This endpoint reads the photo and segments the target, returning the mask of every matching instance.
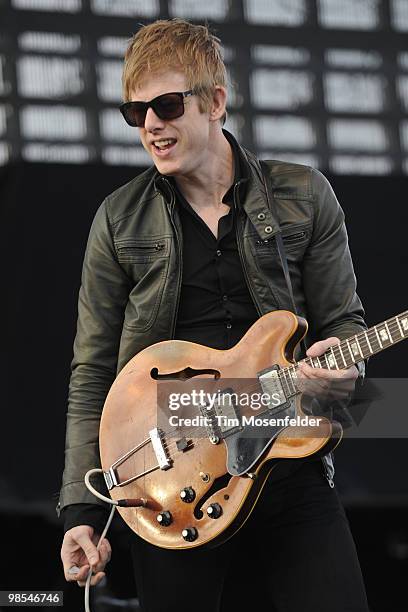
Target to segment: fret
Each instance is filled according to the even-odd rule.
[[[392,337],[392,335],[388,326],[387,322],[384,323],[384,324],[388,333],[389,338],[391,343],[395,342],[394,341]]]
[[[360,355],[364,360],[364,356],[363,353],[361,349],[360,343],[358,340],[358,335],[354,336],[355,340],[355,344],[357,348],[356,349],[357,353],[356,354],[356,358],[358,355],[359,352],[360,354]],[[353,343],[351,346],[353,347]],[[353,350],[354,352],[354,347]]]
[[[397,317],[395,317],[395,319],[397,323],[400,334],[403,339],[404,335],[404,334],[402,330],[401,325],[399,321],[399,318]]]
[[[292,377],[292,375],[290,369],[291,368],[286,368],[286,371],[288,375],[290,383],[290,385],[292,388],[291,394],[293,394],[295,391],[296,390],[295,387]],[[286,377],[286,374],[285,375]]]
[[[369,354],[373,354],[369,347],[369,343],[368,338],[367,338],[365,333],[364,332],[358,335],[358,341],[361,352],[361,356],[364,360]]]
[[[383,348],[383,345],[377,329],[377,326],[373,326],[375,327],[373,328],[375,331],[378,342],[381,349]]]
[[[356,336],[346,342],[348,342],[349,349],[354,363],[359,360],[359,356],[361,355],[362,357],[361,349],[357,340],[356,341]]]
[[[370,343],[374,353],[381,351],[381,347],[378,336],[374,329],[375,328],[370,328],[367,333],[370,337]]]
[[[281,382],[283,383],[284,382],[286,386],[286,390],[284,389],[283,388],[285,397],[289,397],[291,395],[290,390],[287,379],[286,378],[285,370],[281,370],[280,373],[281,374],[279,378],[280,378]],[[284,386],[282,383],[282,388]]]
[[[335,356],[333,347],[330,347],[331,354],[328,355],[327,360],[329,364],[329,369],[339,369],[336,358]]]
[[[292,395],[296,394],[297,393],[297,389],[294,380],[296,377],[296,371],[293,365],[292,367],[288,368],[288,372],[292,388]]]
[[[399,315],[382,322],[331,347],[322,355],[314,358],[305,358],[304,362],[309,364],[313,368],[324,368],[329,370],[347,368],[356,363],[408,337],[408,309]],[[295,387],[292,378],[296,378],[296,366],[290,366],[291,370],[289,373],[291,383]]]
[[[351,359],[352,360],[350,365],[354,363],[354,358],[353,353],[350,346],[349,340],[347,338],[346,343]]]
[[[405,336],[405,332],[407,332],[408,334],[408,317],[405,317],[401,319],[400,324],[401,324],[404,331],[404,338]]]
[[[361,349],[361,348],[358,337],[356,334],[355,338],[355,342],[357,346],[359,352],[362,358],[364,358],[364,355]]]
[[[368,332],[366,332],[368,331],[364,332],[364,336],[366,340],[368,348],[371,354],[373,354],[373,350],[372,349],[371,344],[368,337]]]
[[[381,325],[384,325],[383,327],[377,326],[379,334],[381,339],[382,347],[383,349],[384,344],[388,342],[390,342],[389,335],[385,325],[384,324]]]
[[[346,369],[348,367],[341,347],[341,343],[337,345],[339,351],[344,365]]]

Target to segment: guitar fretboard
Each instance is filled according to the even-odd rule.
[[[302,361],[314,368],[324,368],[330,370],[346,369],[359,362],[395,344],[408,337],[408,310],[349,338],[331,347],[321,356],[312,358],[308,357]],[[279,375],[288,397],[298,393],[293,380],[297,378],[298,362],[290,366],[283,368],[279,371]]]

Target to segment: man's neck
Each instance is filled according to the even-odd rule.
[[[176,176],[175,180],[178,188],[182,193],[186,200],[196,209],[215,209],[224,208],[222,201],[223,197],[233,183],[234,177],[234,158],[231,146],[223,134],[221,133],[217,142],[213,145],[205,163],[192,176]]]

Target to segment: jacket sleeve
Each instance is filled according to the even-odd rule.
[[[66,505],[81,503],[104,504],[88,491],[84,483],[84,475],[91,468],[100,467],[99,448],[98,442],[100,418],[105,399],[116,374],[117,360],[125,309],[130,289],[129,279],[117,261],[112,236],[112,227],[108,217],[109,200],[105,200],[96,213],[90,232],[83,264],[81,284],[79,293],[77,330],[74,345],[74,355],[71,366],[72,370],[69,387],[65,455],[65,467],[57,512]],[[106,491],[103,478],[94,477],[95,487],[102,491]]]
[[[342,340],[366,329],[362,304],[356,292],[356,282],[344,220],[344,214],[328,181],[318,170],[312,170],[311,179],[314,198],[314,213],[312,238],[303,260],[303,285],[306,299],[311,341],[321,340],[331,336],[337,336]]]

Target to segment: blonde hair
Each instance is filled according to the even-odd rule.
[[[124,66],[122,80],[124,101],[129,101],[133,90],[142,84],[148,74],[156,74],[170,69],[182,71],[186,78],[187,88],[193,90],[199,98],[199,106],[201,113],[210,110],[213,94],[216,86],[227,87],[227,74],[221,53],[220,40],[210,32],[206,26],[193,24],[178,18],[169,20],[159,20],[141,28],[132,38],[125,53]]]

